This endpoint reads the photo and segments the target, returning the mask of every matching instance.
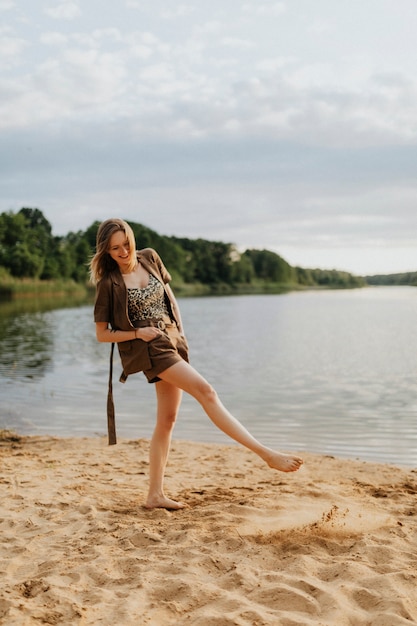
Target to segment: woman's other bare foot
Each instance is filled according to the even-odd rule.
[[[173,500],[164,496],[157,496],[153,497],[148,497],[144,507],[148,509],[160,508],[164,508],[168,510],[177,510],[182,509],[187,507],[187,505],[183,503]]]
[[[280,471],[287,472],[293,472],[299,470],[303,463],[303,459],[297,456],[276,452],[271,450],[265,457],[263,457],[267,464],[272,468]]]

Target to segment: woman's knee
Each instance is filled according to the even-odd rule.
[[[167,431],[171,431],[174,427],[177,417],[177,411],[171,410],[173,411],[167,411],[162,414],[158,415],[157,422],[158,427]]]
[[[199,386],[197,393],[197,398],[203,405],[207,403],[217,403],[218,399],[217,393],[213,387],[206,381]]]

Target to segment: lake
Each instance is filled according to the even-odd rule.
[[[306,291],[277,295],[179,299],[190,348],[191,363],[214,385],[225,405],[260,440],[277,449],[312,452],[417,467],[417,289],[409,287],[377,287],[352,290]],[[96,342],[91,304],[66,302],[56,309],[58,302],[25,304],[16,301],[0,304],[0,428],[8,428],[22,434],[70,436],[100,436],[106,434],[106,402],[110,345]],[[124,386],[118,382],[121,366],[115,351],[114,389],[118,436],[135,439],[152,436],[155,409],[154,389],[141,374],[131,376]],[[184,396],[174,438],[217,443],[232,443],[210,421],[192,397]]]

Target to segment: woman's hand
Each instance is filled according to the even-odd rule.
[[[150,342],[158,336],[162,334],[162,331],[158,327],[152,326],[144,326],[146,327],[136,328],[136,337],[146,342]]]

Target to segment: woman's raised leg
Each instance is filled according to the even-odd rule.
[[[160,380],[155,385],[157,400],[157,412],[156,423],[150,445],[149,460],[149,489],[145,506],[147,508],[181,509],[186,505],[166,497],[164,493],[164,476],[170,448],[172,434],[182,397],[182,393],[181,389],[165,381]]]
[[[213,388],[194,368],[184,361],[181,361],[172,366],[159,375],[161,379],[193,396],[201,405],[214,424],[227,435],[242,445],[253,451],[271,467],[280,471],[289,472],[298,470],[304,461],[297,456],[277,452],[263,445],[252,436],[247,430],[224,406]]]

